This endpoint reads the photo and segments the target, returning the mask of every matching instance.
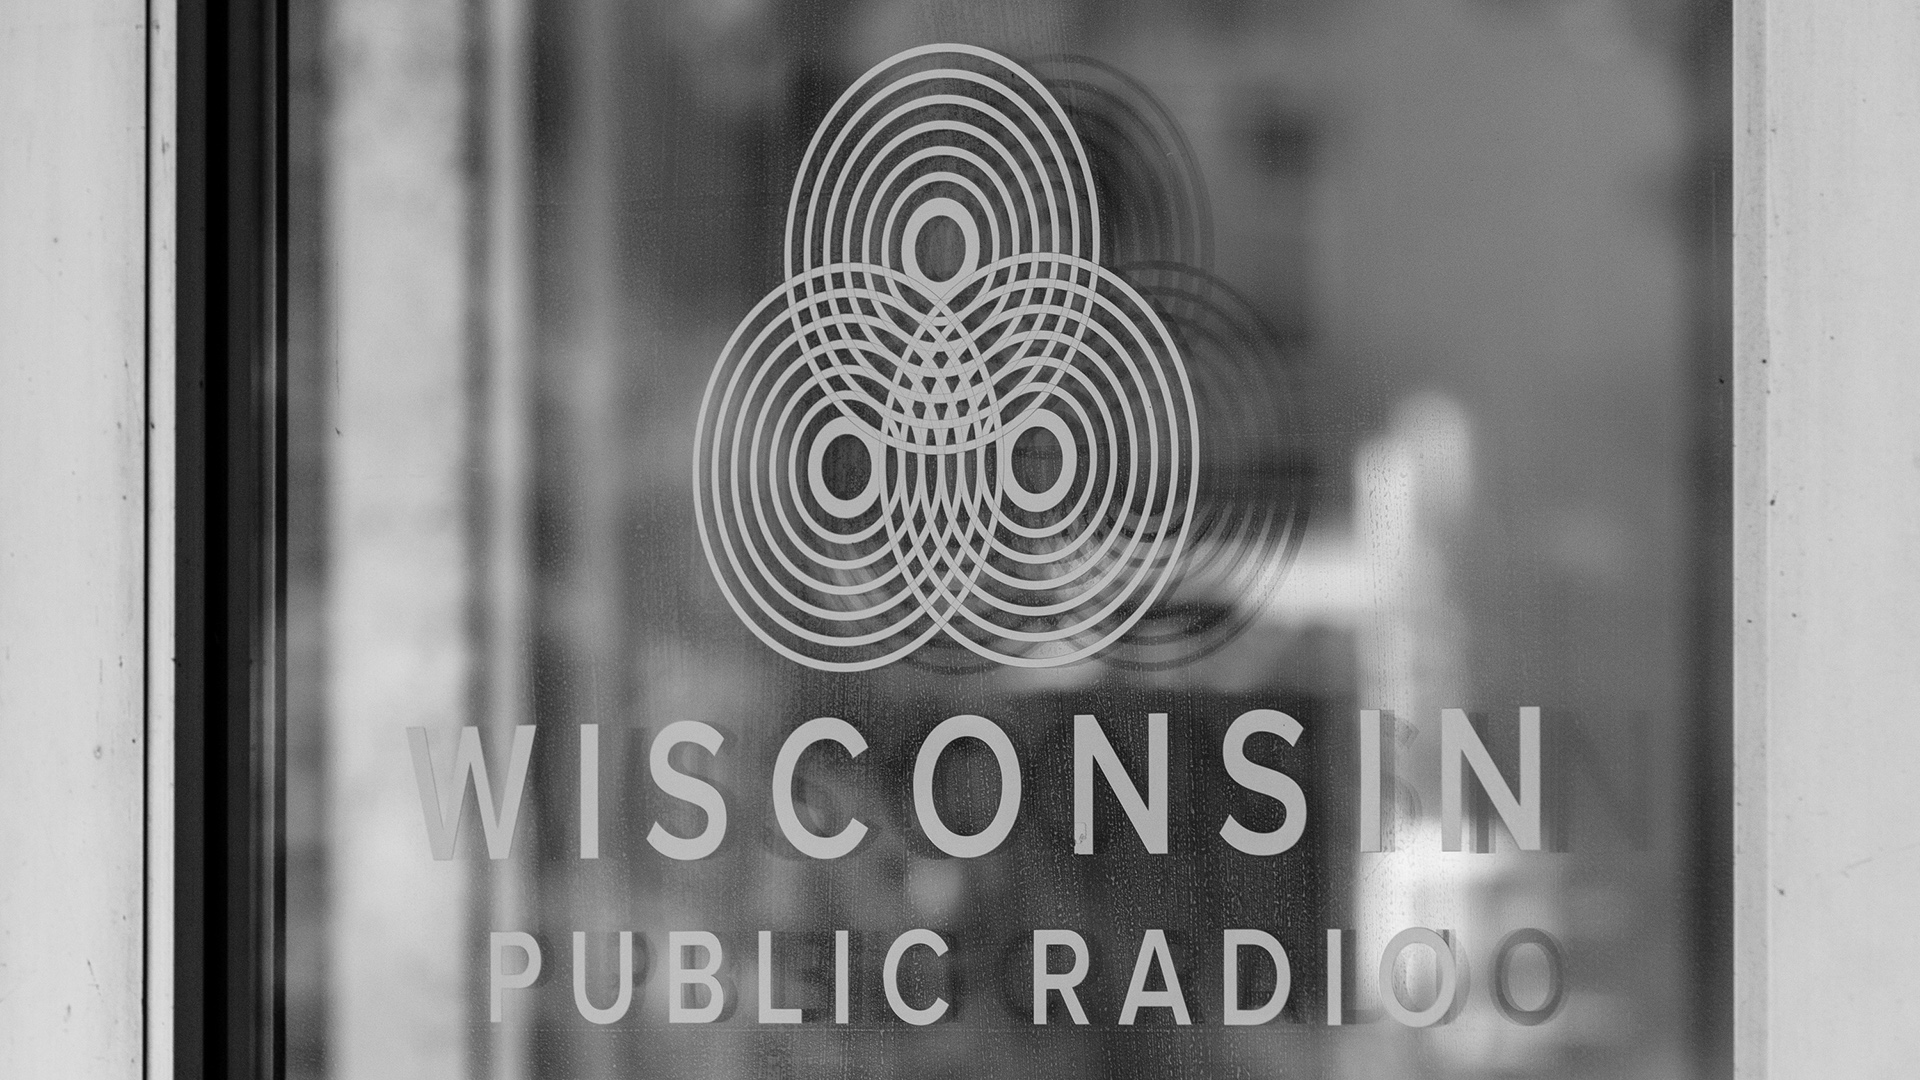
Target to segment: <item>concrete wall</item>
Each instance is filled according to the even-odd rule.
[[[0,1076],[140,1077],[143,1059],[146,717],[147,100],[148,32],[145,0],[10,0],[0,11],[0,794]]]
[[[1920,7],[1909,0],[1751,0],[1737,5],[1736,542],[1736,916],[1738,1071],[1742,1077],[1910,1076],[1920,1052],[1920,946],[1910,928],[1920,890],[1920,589],[1920,77]]]

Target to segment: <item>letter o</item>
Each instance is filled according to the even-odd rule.
[[[1421,1028],[1432,1026],[1446,1017],[1455,1003],[1458,987],[1458,974],[1455,956],[1450,945],[1442,935],[1428,928],[1416,927],[1403,930],[1390,940],[1382,955],[1379,968],[1379,995],[1382,1008],[1397,1021],[1408,1027]],[[1434,952],[1438,985],[1433,1003],[1415,1012],[1402,1000],[1396,973],[1398,959],[1406,948],[1422,944]]]
[[[1000,727],[982,716],[967,714],[952,717],[938,725],[928,736],[918,752],[913,778],[913,792],[916,814],[923,832],[939,850],[954,857],[971,858],[985,855],[996,849],[1009,835],[1017,818],[1021,796],[1021,775],[1016,751],[1010,739]],[[986,744],[993,751],[1000,773],[1000,799],[995,815],[985,829],[968,837],[946,828],[934,800],[933,781],[939,759],[949,745],[962,738],[974,738]]]
[[[1544,930],[1533,928],[1522,928],[1507,935],[1498,945],[1493,964],[1493,985],[1495,1001],[1502,1014],[1516,1025],[1533,1026],[1543,1023],[1557,1012],[1564,998],[1564,955],[1556,939]],[[1508,963],[1513,952],[1527,944],[1538,945],[1548,961],[1551,988],[1544,1003],[1535,1009],[1524,1009],[1513,1001],[1508,983]]]

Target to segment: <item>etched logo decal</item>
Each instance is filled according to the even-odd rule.
[[[903,52],[870,70],[839,98],[815,132],[794,181],[785,230],[785,280],[742,319],[717,361],[700,408],[693,485],[705,555],[733,610],[767,646],[810,668],[874,669],[928,648],[960,648],[1000,664],[1043,668],[1089,658],[1127,634],[1170,585],[1194,520],[1202,426],[1180,347],[1161,316],[1126,279],[1102,264],[1100,211],[1088,156],[1066,110],[1038,77],[1006,58],[972,46],[936,45]]]

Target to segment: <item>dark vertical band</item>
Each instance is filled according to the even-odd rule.
[[[1689,75],[1691,145],[1681,218],[1688,223],[1692,363],[1686,373],[1691,431],[1689,596],[1690,740],[1685,796],[1691,828],[1686,857],[1691,946],[1692,1054],[1697,1077],[1733,1076],[1733,555],[1732,124],[1732,0],[1692,0],[1681,41],[1683,70]]]
[[[281,374],[284,85],[283,0],[181,0],[178,16],[178,482],[176,817],[177,840],[175,1068],[179,1077],[274,1077],[279,1069],[279,568],[283,393]]]

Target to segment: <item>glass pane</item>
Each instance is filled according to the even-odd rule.
[[[1725,493],[1727,14],[1694,0],[697,3],[319,0],[291,12],[285,1010],[288,1074],[304,1077],[874,1076],[1677,1077],[1727,1072]]]

